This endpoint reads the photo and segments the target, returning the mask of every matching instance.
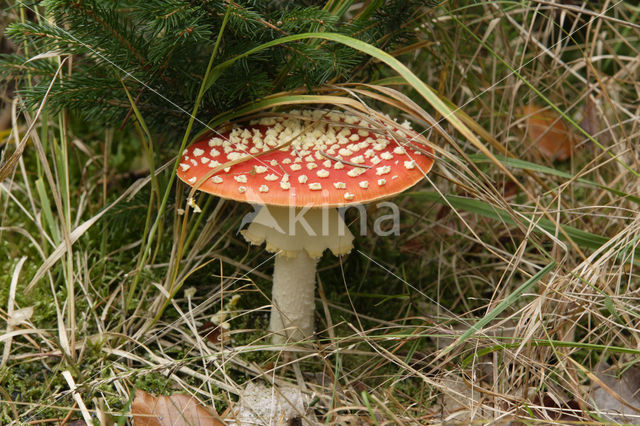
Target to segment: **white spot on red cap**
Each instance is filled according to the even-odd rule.
[[[389,166],[384,166],[376,168],[376,175],[382,175],[390,173],[391,169],[391,167]]]
[[[380,158],[384,159],[385,160],[389,160],[393,159],[393,155],[391,153],[387,152],[384,152],[380,154]]]
[[[356,177],[362,174],[366,171],[366,169],[358,167],[354,167],[356,168],[353,168],[347,172],[347,175],[351,177]]]
[[[185,172],[190,169],[191,166],[189,164],[181,163],[179,165],[181,168],[183,172]]]
[[[268,181],[274,181],[279,180],[279,177],[277,175],[273,174],[269,174],[265,176],[264,179]]]
[[[382,186],[386,184],[386,179],[382,178],[383,179],[378,179],[377,184],[380,186]]]
[[[193,151],[193,155],[196,156],[202,156],[200,155],[204,154],[204,150],[203,150],[199,148],[195,148]]]
[[[367,189],[369,185],[369,182],[367,181],[363,181],[359,182],[359,184],[360,188]]]
[[[222,177],[218,176],[213,176],[211,179],[212,182],[218,184],[222,183],[223,181]]]
[[[258,190],[259,190],[259,192],[265,193],[269,191],[269,187],[266,185],[261,185]]]
[[[236,175],[238,176],[234,176],[234,180],[235,180],[240,183],[246,183],[247,181],[247,176],[245,175]]]
[[[190,184],[194,184],[197,180],[197,178],[196,177],[192,177],[188,179],[188,181]]]
[[[310,190],[321,190],[322,188],[321,184],[317,182],[313,183],[310,183],[308,186]]]
[[[306,183],[308,179],[309,178],[305,175],[302,175],[298,176],[298,182],[302,184]]]
[[[346,188],[346,184],[343,182],[334,182],[333,184],[336,189],[344,189]]]
[[[344,195],[344,198],[347,200],[353,200],[355,196],[353,193],[346,192]]]
[[[208,142],[209,147],[220,146],[223,144],[224,140],[218,137],[213,137]]]
[[[404,161],[404,166],[405,168],[410,170],[415,168],[415,161],[413,160],[409,160],[411,161]]]
[[[330,172],[326,170],[322,169],[316,172],[316,175],[321,178],[325,178],[329,176],[330,174]]]
[[[244,186],[240,186],[239,185],[238,190],[241,193],[245,193],[247,190],[248,189]]]

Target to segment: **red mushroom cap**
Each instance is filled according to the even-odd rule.
[[[433,167],[432,148],[414,141],[421,137],[404,126],[386,126],[386,132],[376,129],[369,123],[355,116],[342,113],[317,111],[292,111],[290,116],[263,118],[244,127],[236,127],[224,134],[208,135],[193,144],[183,152],[178,173],[180,179],[192,186],[214,169],[230,161],[244,160],[218,171],[203,182],[197,189],[223,198],[266,205],[309,207],[335,207],[358,203],[365,203],[388,197],[401,192],[417,183]],[[293,140],[290,144],[272,152],[261,154]]]

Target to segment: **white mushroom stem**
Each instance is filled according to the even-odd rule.
[[[298,341],[313,334],[314,313],[315,307],[314,299],[316,263],[328,247],[336,256],[346,254],[352,250],[353,237],[336,208],[306,208],[302,209],[269,206],[260,208],[249,226],[242,234],[252,244],[259,245],[266,241],[266,250],[277,254],[274,267],[270,331],[274,333],[273,342],[279,344],[289,341]]]
[[[272,305],[269,330],[274,333],[272,341],[277,344],[284,343],[287,337],[293,341],[298,341],[312,335],[314,331],[314,309],[315,277],[317,260],[312,258],[302,251],[294,258],[280,254],[276,256],[273,276]]]

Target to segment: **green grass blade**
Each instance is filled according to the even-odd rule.
[[[568,179],[574,179],[574,176],[569,173],[561,171],[556,169],[525,161],[520,159],[512,158],[496,155],[496,158],[505,166],[519,169],[532,171],[565,178]],[[640,197],[634,196],[618,190],[584,178],[578,178],[574,181],[580,183],[598,188],[624,198],[632,202],[640,205]],[[489,158],[481,154],[476,154],[468,156],[475,164],[489,163],[493,162]]]
[[[472,336],[493,320],[506,309],[517,301],[523,293],[539,281],[557,264],[554,260],[511,293],[501,302],[476,323],[473,325],[451,344],[442,350],[438,357],[441,357]]]
[[[625,354],[629,354],[639,358],[640,350],[631,348],[616,346],[567,341],[551,340],[544,340],[534,339],[527,343],[528,346],[539,347],[564,347],[578,349],[584,349],[602,351],[602,353],[608,352]],[[522,345],[522,341],[517,342],[499,344],[476,350],[462,361],[462,366],[467,367],[473,360],[493,352],[517,348]]]
[[[433,201],[438,202],[444,205],[451,205],[453,208],[468,211],[485,217],[502,221],[507,224],[515,225],[516,221],[507,211],[490,205],[483,201],[454,195],[447,195],[445,200],[438,193],[429,191],[423,191],[419,192],[411,192],[400,195],[412,197],[427,201]],[[543,230],[550,233],[555,233],[556,227],[561,227],[572,240],[580,247],[590,249],[596,250],[609,241],[608,238],[598,235],[567,225],[557,224],[545,218],[536,218],[521,214],[524,219],[535,223],[533,230],[539,232]],[[562,238],[561,234],[558,238]],[[640,249],[638,253],[640,256]]]

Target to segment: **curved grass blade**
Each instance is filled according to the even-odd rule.
[[[425,83],[403,64],[391,55],[365,42],[341,34],[322,32],[315,33],[304,33],[283,37],[260,45],[230,59],[218,65],[213,69],[204,83],[205,91],[210,89],[224,71],[235,62],[243,58],[271,47],[291,42],[308,39],[323,39],[343,44],[368,55],[386,64],[396,72],[430,104],[441,115],[462,135],[481,152],[489,158],[510,178],[518,184],[518,180],[495,158],[491,152],[465,124],[459,118],[451,108]],[[527,193],[527,189],[521,186],[522,190]]]

